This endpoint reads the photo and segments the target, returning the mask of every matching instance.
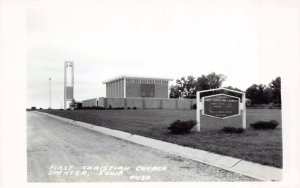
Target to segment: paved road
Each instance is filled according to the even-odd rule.
[[[160,151],[132,143],[69,124],[53,118],[33,112],[27,112],[27,169],[29,182],[75,182],[125,181],[255,181],[254,179],[197,162]]]

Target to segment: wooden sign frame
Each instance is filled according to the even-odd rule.
[[[228,91],[233,93],[237,93],[242,95],[242,102],[240,102],[240,97],[239,100],[239,115],[242,115],[242,128],[245,129],[246,129],[246,99],[245,92],[243,92],[232,90],[225,88],[219,88],[217,89],[206,90],[198,91],[196,94],[196,100],[197,108],[196,113],[197,123],[195,129],[196,132],[200,132],[201,122],[201,110],[204,111],[204,101],[203,103],[204,98],[219,95],[227,95],[231,97],[235,97],[237,96],[230,95],[223,93],[212,95],[206,96],[201,98],[200,95],[202,93],[214,91],[223,90]],[[233,115],[225,118],[220,118],[218,119],[224,119],[232,117],[237,116],[237,115]],[[214,118],[218,118],[218,117],[213,116]]]

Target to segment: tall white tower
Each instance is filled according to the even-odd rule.
[[[74,62],[72,61],[65,61],[64,66],[64,109],[68,108],[67,107],[67,101],[72,101],[74,98]],[[68,83],[68,75],[67,73],[70,68],[71,70],[71,83]]]
[[[51,78],[49,78],[49,109],[51,109]]]

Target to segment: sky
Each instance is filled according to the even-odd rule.
[[[27,107],[33,106],[45,108],[49,108],[49,77],[51,77],[52,95],[52,108],[60,108],[63,101],[64,61],[69,60],[74,61],[75,84],[74,91],[75,99],[80,101],[86,99],[98,97],[105,97],[105,86],[101,81],[120,75],[126,75],[173,78],[172,85],[177,78],[190,75],[196,77],[213,72],[224,74],[227,78],[223,85],[236,87],[245,90],[253,84],[268,84],[278,76],[283,74],[285,62],[289,60],[289,53],[295,53],[294,48],[288,48],[289,42],[299,29],[299,13],[297,7],[285,1],[221,0],[193,0],[125,0],[121,1],[115,0],[107,1],[101,0],[99,1],[55,1],[51,3],[37,3],[27,7],[26,14],[27,46]]]

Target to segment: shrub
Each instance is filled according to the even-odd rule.
[[[124,110],[126,108],[122,107],[115,107],[113,108],[109,109],[111,110]]]
[[[193,104],[192,107],[192,109],[197,109],[197,104]]]
[[[178,120],[174,121],[176,122],[171,123],[170,127],[167,128],[174,134],[184,134],[189,133],[191,129],[195,126],[197,122],[193,120],[184,121]]]
[[[244,129],[242,128],[228,127],[222,127],[224,128],[220,131],[227,133],[234,133],[239,134],[244,132]]]
[[[136,108],[138,107],[133,107],[134,110],[138,109]]]
[[[254,129],[274,129],[280,124],[277,121],[273,120],[269,121],[259,121],[255,123],[249,125]]]
[[[132,109],[129,107],[127,107],[127,109]]]

